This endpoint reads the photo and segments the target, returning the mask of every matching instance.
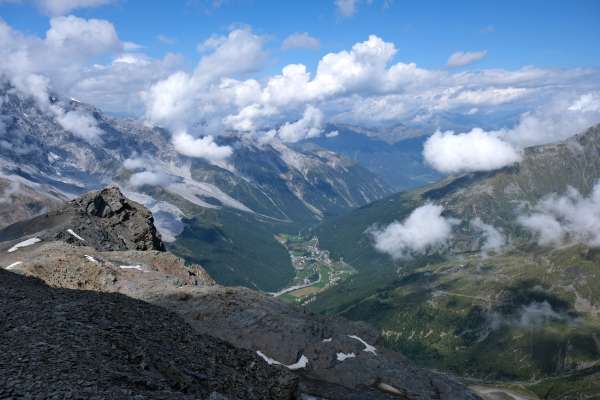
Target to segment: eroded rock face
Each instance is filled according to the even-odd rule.
[[[0,241],[10,242],[25,237],[34,236],[46,241],[58,240],[80,246],[90,246],[99,251],[154,250],[164,251],[165,247],[155,226],[151,212],[141,205],[126,198],[117,187],[110,187],[97,192],[88,193],[71,201],[56,209],[27,221],[16,223],[0,231]]]
[[[287,400],[292,399],[297,389],[297,378],[286,370],[272,367],[260,361],[253,352],[238,349],[216,338],[197,334],[177,315],[162,308],[118,294],[113,294],[50,288],[38,280],[0,270],[0,398],[35,398],[54,399],[77,398],[102,399],[276,399]]]

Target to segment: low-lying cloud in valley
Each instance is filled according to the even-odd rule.
[[[470,223],[471,227],[482,235],[480,247],[483,257],[487,256],[490,252],[499,252],[507,243],[506,237],[502,231],[494,226],[483,222],[480,217],[473,219]]]
[[[547,197],[536,204],[530,213],[519,216],[518,222],[535,236],[538,244],[545,246],[554,245],[560,245],[568,243],[582,243],[592,247],[600,247],[600,181],[594,187],[589,196],[584,196],[576,189],[569,187],[566,193],[562,195],[554,194]]]
[[[375,248],[379,251],[387,254],[396,259],[401,259],[410,257],[416,254],[422,254],[432,249],[445,245],[452,236],[452,230],[457,221],[451,218],[447,218],[442,215],[444,208],[441,206],[429,203],[415,209],[404,221],[400,222],[399,221],[393,222],[385,227],[373,227],[369,229],[367,233],[371,236]]]
[[[467,133],[455,134],[451,132],[437,132],[428,139],[424,146],[423,155],[427,163],[438,171],[448,174],[466,172],[494,170],[520,161],[521,157],[519,153],[514,147],[497,136],[477,128]]]

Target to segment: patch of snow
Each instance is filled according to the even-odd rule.
[[[141,265],[121,265],[120,268],[123,269],[133,269],[138,270],[143,272],[144,270]]]
[[[376,348],[373,346],[369,344],[359,337],[355,335],[349,335],[347,336],[358,341],[362,343],[365,347],[363,350],[363,351],[372,353],[372,354],[376,355]]]
[[[9,253],[13,252],[19,249],[19,248],[26,247],[32,245],[41,241],[41,239],[37,238],[30,238],[15,245],[8,250]]]
[[[18,266],[19,265],[23,264],[23,262],[22,261],[19,261],[15,262],[5,267],[6,270],[11,270]]]
[[[327,339],[323,339],[322,342],[331,342],[332,340],[332,338],[325,338]]]
[[[345,361],[347,359],[356,357],[355,353],[346,353],[338,352],[337,355],[337,360],[341,362]]]
[[[84,255],[85,258],[90,261],[97,264],[100,262],[93,257],[88,255]]]
[[[85,239],[84,239],[76,233],[71,229],[67,229],[67,232],[74,237],[79,240],[83,242],[85,242]]]
[[[294,370],[304,368],[307,366],[309,361],[307,357],[303,354],[302,355],[296,363],[289,365],[282,364],[282,363],[267,356],[263,353],[257,349],[256,353],[266,362],[270,365],[281,365],[291,370]]]
[[[286,366],[287,368],[291,370],[295,370],[304,368],[308,365],[309,361],[307,357],[303,354],[302,354],[300,358],[296,363],[289,365]]]
[[[187,178],[182,182],[172,183],[166,186],[166,190],[204,208],[220,208],[220,207],[206,202],[202,199],[211,198],[216,198],[222,205],[232,208],[251,213],[254,212],[244,204],[233,198],[214,185],[204,182],[200,182]]]

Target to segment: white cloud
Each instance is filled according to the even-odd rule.
[[[173,45],[178,41],[174,38],[163,34],[159,34],[157,37],[158,41],[164,44],[169,45]]]
[[[45,41],[52,50],[66,52],[80,56],[87,55],[94,55],[112,51],[119,51],[123,46],[119,39],[114,26],[109,22],[104,20],[92,19],[87,20],[71,15],[64,17],[55,17],[50,20],[50,28],[47,32]]]
[[[348,17],[353,16],[356,12],[358,0],[335,0],[335,4],[337,11],[340,15],[344,17]]]
[[[206,136],[202,138],[195,138],[187,133],[185,132],[178,132],[173,137],[173,145],[178,152],[186,156],[197,158],[202,158],[214,163],[222,163],[234,153],[230,146],[221,146],[217,144],[212,136]]]
[[[123,42],[123,49],[126,51],[136,51],[140,50],[144,48],[144,46],[137,43],[126,41],[127,42]]]
[[[597,92],[581,94],[573,99],[572,95],[556,99],[533,111],[524,113],[520,117],[519,121],[511,128],[488,131],[476,128],[466,133],[438,132],[429,138],[425,144],[423,154],[426,161],[434,168],[441,172],[448,173],[453,173],[494,170],[520,161],[520,152],[524,147],[550,143],[562,140],[582,131],[594,124],[600,122],[600,107],[596,103],[598,96]]]
[[[588,93],[583,95],[578,99],[570,106],[568,108],[569,111],[585,112],[585,113],[589,112],[596,113],[600,112],[600,93]]]
[[[414,254],[423,253],[429,250],[446,244],[452,235],[452,228],[455,223],[454,219],[446,218],[441,215],[444,207],[431,204],[426,204],[417,208],[402,222],[393,222],[383,229],[377,228],[370,229],[369,233],[373,239],[375,248],[379,251],[390,255],[395,259],[407,258]]]
[[[149,165],[148,161],[142,158],[138,157],[132,157],[127,159],[123,162],[123,166],[125,169],[132,170],[142,170],[146,169]]]
[[[319,39],[311,36],[307,32],[297,33],[292,34],[283,40],[281,48],[285,50],[297,48],[312,49],[318,49],[320,45]]]
[[[146,185],[155,186],[166,186],[173,182],[174,178],[171,176],[162,172],[156,171],[143,171],[132,174],[129,180],[129,185],[136,188]]]
[[[67,14],[75,9],[95,7],[112,3],[116,0],[35,0],[39,7],[46,13],[53,16]]]
[[[510,144],[497,137],[478,128],[474,128],[471,132],[456,134],[450,131],[446,132],[437,132],[428,139],[424,146],[423,155],[427,163],[440,172],[452,174],[466,172],[495,170],[519,161],[521,157],[518,151]]]
[[[478,217],[470,221],[471,227],[477,231],[481,232],[483,239],[481,246],[481,251],[484,256],[488,255],[491,252],[497,252],[501,250],[506,244],[506,238],[502,232],[497,228],[492,225],[485,223]]]
[[[448,67],[459,67],[468,65],[473,63],[482,59],[487,55],[487,50],[482,51],[468,52],[464,52],[460,51],[453,53],[449,58],[447,62]]]
[[[538,243],[543,246],[577,242],[593,247],[600,247],[600,181],[594,187],[590,195],[586,198],[576,189],[569,187],[566,193],[561,196],[554,194],[543,199],[534,206],[531,214],[521,215],[518,219],[519,223],[536,235]]]
[[[97,122],[89,113],[79,110],[64,112],[61,110],[57,110],[56,120],[64,129],[85,140],[91,143],[96,143],[99,141],[103,131],[98,127]]]
[[[284,142],[293,143],[305,139],[320,136],[323,130],[322,126],[323,124],[323,113],[318,109],[309,105],[305,110],[301,119],[295,122],[291,123],[288,122],[279,128],[278,133],[279,138]]]
[[[214,36],[208,39],[199,46],[199,51],[211,51],[200,60],[195,72],[196,78],[204,82],[208,81],[212,81],[217,78],[226,76],[230,77],[251,72],[258,70],[266,58],[266,54],[263,48],[266,38],[255,34],[249,29],[234,29],[226,36]]]

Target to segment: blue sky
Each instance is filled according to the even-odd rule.
[[[293,62],[302,62],[312,70],[324,52],[344,50],[374,34],[397,45],[398,50],[395,59],[427,68],[444,68],[448,56],[455,51],[487,50],[487,56],[476,65],[482,68],[505,68],[512,69],[527,65],[543,67],[595,67],[600,65],[600,1],[573,1],[387,1],[358,2],[355,15],[344,17],[340,15],[333,1],[318,0],[302,1],[223,0],[217,7],[207,0],[158,1],[136,0],[119,0],[107,5],[74,10],[73,14],[86,18],[106,19],[114,24],[122,39],[143,45],[145,53],[158,58],[167,52],[181,53],[192,63],[199,58],[196,48],[199,42],[214,34],[224,34],[233,26],[250,26],[256,33],[268,36],[267,48],[271,54],[269,73],[276,71],[283,65]],[[48,18],[29,2],[14,4],[4,2],[0,7],[0,14],[5,21],[18,30],[42,36],[49,26]],[[307,32],[321,42],[319,50],[298,49],[283,51],[279,47],[284,38],[293,32]],[[159,34],[175,39],[175,44],[161,43],[157,38]]]

